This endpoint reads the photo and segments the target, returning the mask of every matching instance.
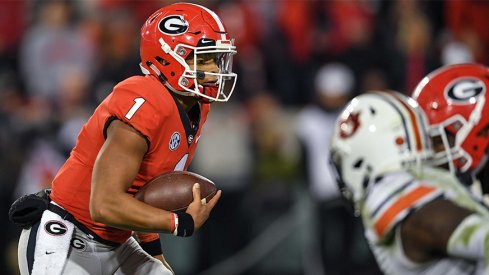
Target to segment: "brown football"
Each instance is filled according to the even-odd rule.
[[[196,183],[200,183],[201,199],[206,199],[206,203],[216,194],[217,189],[214,183],[210,180],[198,174],[187,171],[173,171],[171,172],[165,173],[154,178],[147,183],[135,194],[135,198],[152,206],[157,208],[175,212],[181,210],[185,210],[193,200],[192,186]]]

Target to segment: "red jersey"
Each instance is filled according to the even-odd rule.
[[[174,170],[186,170],[191,162],[196,149],[201,130],[210,108],[209,104],[196,104],[188,114],[167,89],[154,76],[134,76],[123,81],[114,87],[113,91],[97,108],[79,134],[77,142],[69,157],[56,176],[52,185],[51,199],[57,203],[73,215],[76,219],[103,239],[118,243],[123,243],[131,236],[132,232],[111,227],[94,221],[90,218],[89,203],[91,188],[91,178],[95,160],[105,140],[107,128],[113,120],[117,119],[129,124],[142,134],[147,140],[149,149],[143,159],[136,177],[132,185],[126,192],[134,195],[144,184],[157,175]]]

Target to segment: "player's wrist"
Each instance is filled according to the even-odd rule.
[[[181,211],[172,214],[171,233],[176,236],[185,237],[191,237],[194,231],[194,221],[191,215],[185,212]]]

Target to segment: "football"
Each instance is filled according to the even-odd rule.
[[[196,183],[200,183],[201,197],[203,202],[207,202],[216,194],[217,189],[214,183],[210,180],[198,174],[187,171],[173,171],[162,174],[154,178],[147,183],[135,194],[135,198],[154,207],[174,212],[182,210],[185,211],[188,206],[193,200],[192,186]]]

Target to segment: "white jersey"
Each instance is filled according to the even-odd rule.
[[[424,263],[417,263],[410,260],[403,251],[399,224],[408,214],[429,202],[441,198],[448,199],[461,206],[474,211],[482,216],[489,218],[489,210],[476,199],[453,177],[446,171],[433,168],[426,168],[422,171],[398,172],[385,175],[375,183],[371,181],[365,200],[360,208],[365,229],[365,235],[381,269],[387,274],[441,274],[445,275],[474,274],[487,274],[486,265],[483,260],[476,262],[453,257],[447,257],[434,260]]]

